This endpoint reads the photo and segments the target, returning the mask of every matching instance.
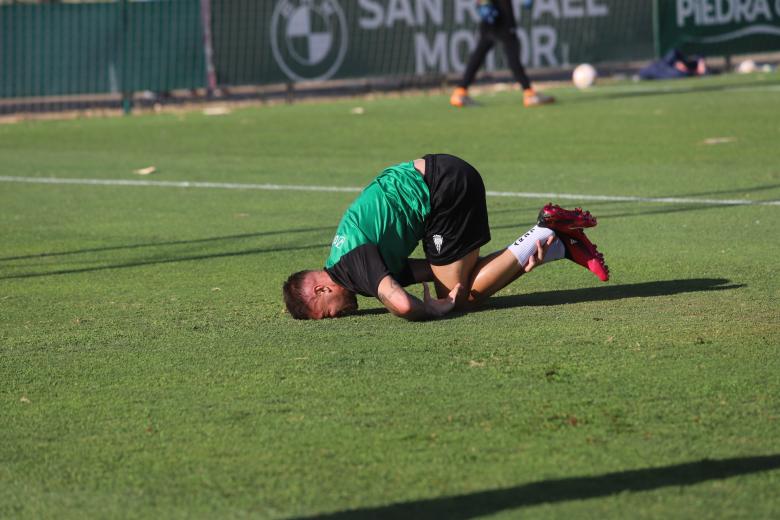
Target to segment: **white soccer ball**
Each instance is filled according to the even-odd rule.
[[[590,87],[595,83],[597,76],[597,71],[592,65],[585,63],[577,66],[574,70],[572,76],[572,80],[575,86],[579,89],[585,89]]]
[[[756,72],[758,68],[754,60],[748,59],[743,61],[739,64],[737,68],[737,72],[741,74],[748,74]]]

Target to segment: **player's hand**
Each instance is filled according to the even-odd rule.
[[[546,240],[544,244],[539,240],[536,241],[537,249],[535,253],[529,259],[527,263],[524,267],[524,271],[527,273],[531,271],[535,266],[542,264],[547,251],[549,247],[554,241],[557,237],[553,234]]]
[[[427,283],[423,283],[424,298],[423,299],[426,311],[430,316],[442,316],[448,313],[455,307],[456,303],[460,298],[464,290],[463,286],[460,283],[455,286],[446,297],[438,299],[432,297]]]

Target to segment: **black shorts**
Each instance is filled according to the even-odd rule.
[[[423,239],[423,246],[426,257],[432,265],[446,265],[462,258],[470,252],[489,242],[491,238],[486,204],[484,184],[480,175],[470,164],[455,156],[443,154],[432,154],[424,156],[425,172],[424,178],[430,192],[431,212],[425,223],[425,235]]]

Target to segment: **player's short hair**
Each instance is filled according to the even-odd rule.
[[[289,313],[296,319],[310,319],[310,310],[307,301],[303,292],[303,282],[306,277],[313,270],[303,270],[290,275],[286,282],[284,283],[282,288],[285,304]]]

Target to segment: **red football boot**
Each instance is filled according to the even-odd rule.
[[[565,209],[555,204],[549,203],[540,210],[538,217],[538,224],[543,227],[566,233],[573,230],[597,226],[597,219],[591,215],[589,211],[584,211],[580,208],[576,208],[572,210]]]
[[[604,260],[603,254],[598,251],[596,245],[589,240],[581,229],[574,229],[566,232],[556,231],[556,234],[564,245],[566,258],[571,260],[593,272],[601,281],[608,281],[609,277],[609,270]]]

